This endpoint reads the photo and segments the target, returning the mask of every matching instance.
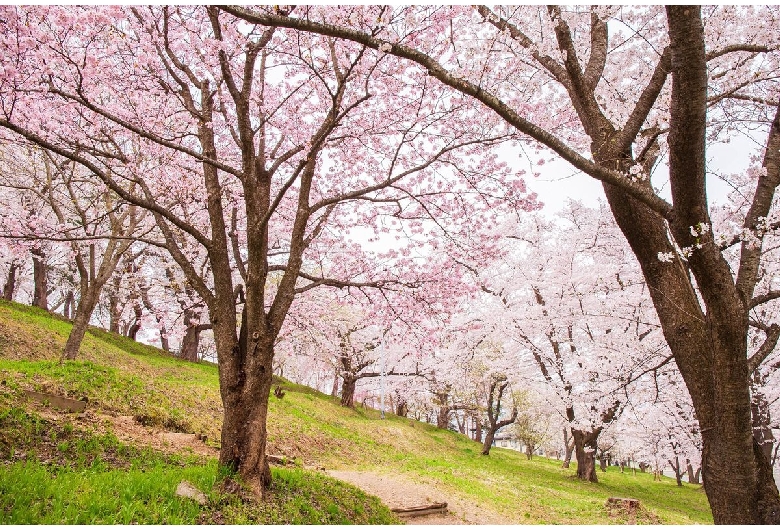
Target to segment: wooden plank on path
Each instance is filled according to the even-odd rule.
[[[391,511],[401,517],[414,517],[432,514],[447,514],[447,502],[435,503],[427,505],[402,508],[392,508]]]
[[[81,412],[85,410],[86,406],[86,401],[68,398],[61,396],[25,390],[25,394],[30,398],[43,403],[48,403],[57,408],[67,410],[71,412]]]

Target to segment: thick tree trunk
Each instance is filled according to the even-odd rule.
[[[220,364],[220,390],[224,411],[219,464],[230,471],[238,474],[257,497],[261,499],[271,482],[271,475],[266,456],[268,405],[272,384],[273,339],[256,332],[249,332],[247,304],[243,308],[240,334],[237,341],[235,335],[235,319],[230,319],[232,300],[221,299],[215,302],[215,310],[211,316]]]
[[[14,293],[16,286],[16,274],[19,268],[19,266],[16,262],[12,262],[9,267],[7,278],[4,286],[3,293],[3,299],[8,301],[12,301]]]
[[[32,305],[43,309],[48,310],[48,293],[47,270],[45,259],[45,255],[43,251],[36,248],[31,251],[33,258],[33,278],[34,284]]]
[[[349,375],[343,375],[342,383],[341,396],[341,405],[345,407],[354,407],[354,396],[356,387],[357,379],[348,374]]]
[[[441,406],[438,410],[437,417],[437,427],[443,429],[447,429],[449,425],[451,407],[445,404]]]
[[[198,353],[200,333],[196,324],[187,328],[180,347],[179,357],[184,360],[191,362],[198,362]]]
[[[592,432],[587,432],[572,428],[571,430],[574,441],[575,451],[577,462],[577,478],[591,482],[598,482],[596,471],[596,459],[597,441],[600,430]]]

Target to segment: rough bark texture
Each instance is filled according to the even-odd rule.
[[[356,387],[357,379],[349,376],[350,375],[344,375],[342,379],[341,396],[341,405],[345,407],[354,407],[354,395]]]
[[[596,471],[596,453],[598,436],[601,430],[597,429],[593,433],[572,428],[571,432],[573,437],[577,464],[577,477],[583,480],[591,482],[598,482]]]

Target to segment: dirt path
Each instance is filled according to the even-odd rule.
[[[472,501],[451,493],[445,493],[434,485],[416,481],[405,475],[390,476],[371,472],[328,470],[327,474],[337,479],[353,484],[368,493],[381,499],[384,504],[391,508],[411,507],[441,502],[448,502],[448,514],[435,514],[405,519],[409,524],[420,525],[462,525],[491,524],[511,524],[506,518]]]

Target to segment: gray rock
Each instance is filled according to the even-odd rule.
[[[186,480],[184,480],[179,483],[175,492],[177,496],[193,499],[201,505],[206,505],[208,501],[204,493],[203,493]]]

